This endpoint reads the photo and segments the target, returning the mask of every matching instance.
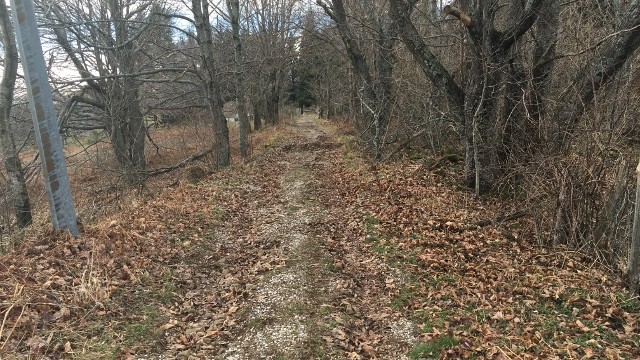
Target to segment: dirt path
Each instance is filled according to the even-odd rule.
[[[170,225],[158,235],[169,239],[177,255],[170,257],[171,272],[158,271],[170,283],[161,289],[176,288],[166,297],[168,320],[161,349],[141,348],[149,353],[163,353],[159,359],[287,360],[318,359],[344,359],[523,358],[587,358],[600,350],[600,358],[637,358],[636,314],[640,305],[619,295],[614,298],[604,275],[592,276],[594,269],[575,271],[577,262],[532,248],[503,228],[475,226],[477,221],[497,212],[432,173],[422,170],[422,164],[410,161],[373,168],[363,162],[355,138],[312,116],[303,116],[294,125],[272,129],[272,137],[247,163],[216,174],[194,188],[180,187],[153,213],[171,213]],[[610,343],[615,340],[627,356],[616,356],[597,342]],[[138,315],[125,340],[134,336],[146,317]],[[622,326],[610,330],[613,315]],[[600,341],[591,338],[597,325]],[[602,324],[594,325],[594,315]]]
[[[366,338],[372,321],[361,309],[364,305],[347,299],[355,294],[350,287],[364,279],[354,279],[350,273],[341,270],[346,265],[343,259],[351,250],[337,248],[348,244],[334,244],[332,249],[326,242],[319,225],[326,223],[326,214],[337,209],[329,209],[318,201],[314,193],[317,184],[324,180],[317,178],[316,170],[319,165],[331,163],[330,150],[341,146],[336,140],[321,129],[311,114],[298,119],[293,142],[282,145],[283,157],[279,160],[284,169],[278,178],[281,202],[274,202],[260,209],[254,222],[259,225],[251,231],[257,235],[256,243],[276,241],[277,245],[271,254],[283,259],[285,265],[266,274],[238,310],[241,315],[233,338],[216,358],[233,360],[254,359],[356,359],[364,357],[374,357],[390,359],[402,359],[416,340],[414,325],[407,321],[389,321],[379,327],[386,328],[391,334],[385,340],[379,335],[369,341],[356,339],[358,334]],[[275,219],[275,221],[261,221],[265,219]]]
[[[290,124],[270,127],[254,135],[252,158],[199,179],[179,178],[151,197],[134,197],[121,213],[86,227],[83,238],[36,231],[15,250],[0,259],[0,359],[247,360],[349,359],[520,358],[524,359],[559,358],[640,359],[638,330],[640,302],[628,295],[622,284],[580,257],[530,246],[530,221],[479,227],[477,222],[505,212],[504,204],[477,201],[467,190],[456,190],[458,166],[443,170],[447,177],[424,170],[424,161],[403,160],[372,167],[364,161],[355,137],[337,126],[307,115]]]
[[[229,344],[221,359],[237,360],[246,359],[307,359],[330,355],[331,358],[340,358],[340,354],[324,351],[317,317],[330,290],[332,279],[328,276],[326,253],[322,247],[321,239],[314,236],[310,226],[321,217],[321,210],[310,196],[309,189],[314,180],[309,167],[318,155],[313,151],[290,151],[315,146],[324,135],[313,124],[308,116],[300,122],[297,131],[297,142],[283,146],[290,153],[280,161],[285,165],[285,170],[279,177],[284,204],[274,203],[269,207],[261,209],[259,216],[278,219],[259,228],[255,232],[265,238],[277,239],[279,256],[284,259],[287,265],[269,274],[243,306],[244,323],[237,339]]]

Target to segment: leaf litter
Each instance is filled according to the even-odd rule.
[[[180,184],[152,198],[135,199],[120,213],[85,228],[85,235],[77,239],[49,231],[31,230],[22,245],[0,259],[0,359],[40,358],[199,359],[384,359],[416,358],[555,359],[573,358],[639,359],[638,300],[628,296],[620,282],[576,253],[534,248],[530,220],[523,217],[514,223],[479,227],[476,222],[502,214],[509,204],[477,201],[467,191],[456,188],[458,168],[445,169],[444,177],[430,172],[418,161],[407,160],[370,167],[349,144],[353,142],[345,128],[305,117],[295,126],[283,126],[255,135],[258,146],[252,160],[211,176],[197,184]]]

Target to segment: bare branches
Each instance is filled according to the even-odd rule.
[[[462,22],[464,26],[468,28],[471,27],[472,23],[472,19],[470,16],[463,12],[459,9],[452,5],[446,5],[443,10],[444,13],[455,17]]]
[[[316,4],[323,8],[324,12],[333,20],[337,22],[336,17],[333,10],[330,6],[330,5],[326,3],[322,0],[316,0]]]
[[[558,0],[532,0],[527,2],[524,13],[522,15],[508,30],[501,34],[499,42],[504,50],[508,49],[530,29],[536,21],[541,8],[543,6],[548,2]]]
[[[209,148],[209,149],[189,157],[183,160],[174,166],[161,168],[153,170],[146,171],[146,176],[155,176],[168,173],[170,172],[184,167],[191,163],[199,160],[214,152],[217,149],[213,148]]]
[[[464,93],[462,89],[456,82],[453,77],[442,64],[426,44],[411,20],[410,15],[410,6],[403,0],[390,0],[391,13],[396,23],[400,24],[399,32],[404,43],[412,54],[414,58],[427,77],[440,89],[445,93],[448,101],[452,107],[454,117],[458,126],[462,126],[463,122],[464,100]]]

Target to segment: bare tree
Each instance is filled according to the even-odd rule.
[[[85,91],[76,96],[75,100],[98,109],[105,115],[101,120],[109,135],[116,159],[123,170],[126,179],[131,182],[140,182],[145,165],[144,145],[146,132],[141,109],[139,92],[140,82],[138,78],[140,54],[146,41],[150,41],[147,32],[151,26],[148,20],[153,13],[154,1],[137,2],[133,1],[105,0],[98,2],[83,0],[74,3],[68,2],[63,4],[46,0],[41,5],[57,42],[79,72],[86,87]]]
[[[31,208],[22,164],[19,157],[10,123],[10,117],[18,66],[18,53],[14,37],[14,33],[8,10],[5,2],[0,0],[0,34],[4,52],[3,76],[0,82],[0,144],[9,181],[12,202],[18,226],[23,229],[32,222]]]
[[[224,115],[223,108],[224,104],[221,93],[220,85],[218,81],[217,67],[214,54],[212,28],[209,19],[210,12],[208,0],[192,0],[191,7],[195,23],[198,43],[201,55],[207,94],[213,117],[217,161],[219,166],[224,167],[229,166],[231,158],[229,138],[229,132],[226,119]]]
[[[379,15],[384,13],[377,10],[373,1],[366,1],[362,3],[366,21],[373,31],[375,44],[374,55],[374,71],[372,71],[365,52],[349,22],[346,8],[342,0],[332,0],[328,2],[317,0],[317,4],[322,7],[327,15],[335,22],[357,80],[358,95],[366,120],[365,126],[372,128],[373,150],[376,160],[382,160],[384,138],[391,114],[393,87],[393,52],[396,42],[398,27],[396,22],[387,22]]]
[[[295,47],[300,19],[297,7],[299,0],[250,0],[245,3],[246,23],[246,32],[247,55],[252,65],[252,70],[248,76],[255,83],[252,87],[253,93],[251,97],[254,107],[254,120],[263,116],[267,124],[276,124],[279,120],[279,114],[283,90],[286,83],[287,74],[296,54]]]
[[[227,0],[227,4],[233,35],[235,59],[236,94],[237,109],[240,127],[240,155],[245,158],[248,154],[248,134],[250,130],[250,126],[247,114],[246,106],[244,76],[244,55],[240,33],[240,9],[238,0]]]
[[[400,33],[403,41],[423,70],[435,85],[443,91],[454,114],[459,132],[466,150],[465,163],[465,177],[468,186],[475,187],[477,194],[486,192],[493,187],[495,179],[495,122],[498,111],[499,93],[512,46],[518,41],[535,22],[539,10],[545,1],[537,0],[529,2],[519,17],[503,30],[498,30],[495,23],[500,7],[499,1],[462,1],[463,6],[473,12],[468,14],[450,4],[444,8],[444,12],[459,19],[466,29],[471,42],[472,56],[467,58],[465,66],[466,79],[464,85],[457,83],[424,41],[411,20],[411,13],[416,1],[390,0],[391,12],[395,20],[401,24]]]

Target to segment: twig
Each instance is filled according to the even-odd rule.
[[[211,153],[216,149],[210,148],[202,152],[194,155],[182,161],[174,166],[170,167],[161,168],[153,170],[147,171],[146,174],[148,176],[155,176],[167,173],[183,167],[206,156]]]
[[[523,217],[529,214],[527,210],[518,210],[506,215],[502,215],[497,217],[493,219],[482,220],[475,223],[476,226],[484,227],[496,223],[502,223],[508,221],[512,221]]]
[[[23,305],[21,311],[21,312],[10,331],[9,332],[5,340],[0,348],[0,350],[3,350],[10,338],[24,313],[26,305]],[[3,326],[4,324],[4,319],[5,321],[8,313],[9,312],[7,312],[3,321]]]
[[[145,127],[145,132],[147,137],[151,144],[155,147],[156,151],[156,155],[159,155],[159,147],[156,143],[151,136],[150,132],[149,131],[148,127]]]
[[[3,319],[2,324],[0,324],[0,337],[1,339],[3,334],[4,328],[6,323],[10,312],[14,308],[18,301],[12,303],[10,307],[6,310]],[[1,350],[3,349],[10,338],[14,330],[22,316],[26,305],[23,305],[21,312],[19,316],[11,330],[8,334],[0,349]],[[15,298],[21,294],[23,289],[25,285],[21,286],[17,283],[14,292],[13,297]]]
[[[0,323],[0,338],[2,338],[4,327],[8,317],[8,315],[11,311],[17,302],[14,302],[5,312],[5,314],[3,320],[1,325]]]
[[[637,25],[627,29],[623,29],[608,35],[602,38],[593,45],[589,47],[579,51],[572,53],[560,54],[539,64],[536,64],[536,66],[541,66],[553,61],[561,59],[567,57],[572,57],[581,55],[587,52],[595,49],[611,38],[627,32],[631,32],[639,29],[640,25]]]
[[[500,350],[500,351],[504,357],[505,357],[509,360],[513,359],[505,353],[503,349],[499,346],[496,347]]]
[[[393,151],[387,155],[383,161],[387,161],[398,153],[406,147],[412,141],[427,131],[427,128],[423,128],[423,129],[414,134],[401,144]]]
[[[425,167],[429,171],[433,171],[441,167],[443,162],[445,161],[445,160],[450,162],[451,163],[456,163],[461,161],[461,158],[456,154],[449,154],[441,156],[437,159],[431,164]]]

